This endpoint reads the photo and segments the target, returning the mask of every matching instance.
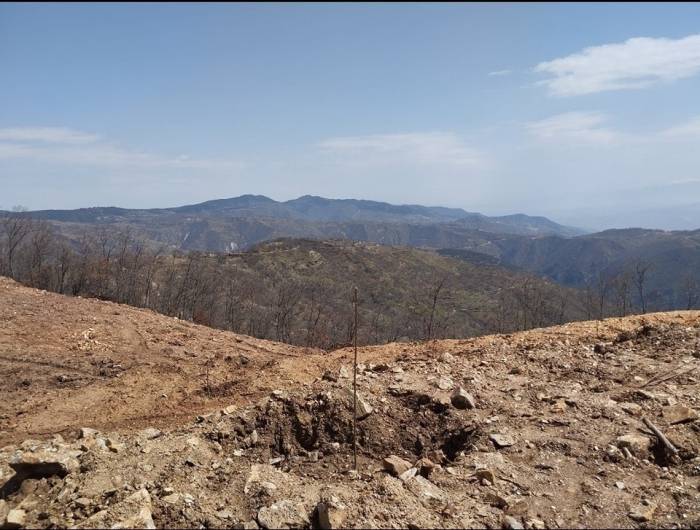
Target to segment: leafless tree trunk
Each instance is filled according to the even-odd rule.
[[[31,231],[31,227],[32,221],[30,217],[8,214],[0,220],[0,228],[5,239],[5,251],[4,268],[3,273],[10,277],[15,278],[15,272],[14,267],[16,254],[22,241],[28,236]],[[13,213],[20,213],[27,210],[24,207],[13,207]]]
[[[648,278],[648,274],[653,266],[649,263],[640,260],[635,264],[634,275],[634,283],[638,293],[641,306],[641,311],[643,314],[647,312],[645,284]]]

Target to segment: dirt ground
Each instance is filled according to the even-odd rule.
[[[0,409],[0,524],[40,527],[169,526],[212,527],[473,527],[488,528],[643,527],[688,528],[700,526],[700,312],[673,312],[578,323],[506,335],[360,348],[358,378],[360,397],[357,437],[358,473],[352,470],[352,350],[325,352],[262,341],[107,302],[66,297],[30,289],[0,277],[0,372],[3,382]],[[669,450],[643,421],[648,419],[673,445]]]

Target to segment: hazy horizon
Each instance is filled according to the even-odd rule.
[[[3,109],[0,115],[0,210],[20,204],[34,210],[113,205],[128,208],[168,207],[248,194],[261,194],[282,201],[305,195],[451,207],[492,215],[524,213],[591,230],[632,226],[668,229],[700,229],[700,99],[699,4],[415,4],[273,5],[269,4],[157,5],[4,4],[0,6],[0,66],[12,82],[0,84]]]

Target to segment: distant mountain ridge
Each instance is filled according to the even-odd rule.
[[[116,222],[173,215],[195,215],[211,218],[229,217],[255,219],[287,219],[300,221],[340,223],[349,222],[430,224],[441,223],[456,223],[463,228],[488,232],[528,235],[552,235],[571,236],[583,234],[583,230],[558,224],[546,218],[517,214],[502,216],[488,216],[458,208],[436,207],[417,205],[395,205],[379,201],[351,199],[331,199],[308,195],[282,202],[260,195],[243,195],[235,198],[210,200],[200,203],[169,208],[131,209],[112,207],[99,207],[70,210],[41,210],[30,212],[31,216],[53,221],[86,223],[107,222]]]

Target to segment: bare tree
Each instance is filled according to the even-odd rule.
[[[50,227],[46,221],[36,221],[31,228],[26,257],[27,265],[27,274],[30,285],[43,289],[48,288],[51,278],[48,261],[51,252],[52,240],[54,236]]]
[[[685,308],[689,310],[696,306],[700,297],[700,285],[696,277],[692,272],[687,272],[683,278],[681,288],[684,295]]]
[[[632,275],[630,271],[625,268],[612,279],[612,288],[619,316],[626,316],[630,305],[630,293],[632,281]]]
[[[639,298],[642,313],[646,313],[647,310],[645,286],[648,279],[648,274],[652,268],[651,264],[642,260],[635,262],[633,279]]]
[[[443,277],[436,280],[435,284],[431,287],[430,298],[430,309],[428,318],[425,327],[425,333],[427,340],[431,340],[436,330],[442,323],[436,320],[436,311],[441,298],[441,294],[445,286],[446,278]]]
[[[299,287],[297,283],[291,280],[281,280],[273,287],[275,291],[275,303],[273,311],[274,316],[275,340],[288,343],[292,327],[292,320],[294,316],[294,310],[299,301]]]
[[[30,217],[21,215],[16,215],[26,211],[26,207],[16,206],[11,210],[15,215],[11,214],[6,215],[0,219],[0,229],[4,238],[4,253],[3,274],[15,279],[15,272],[14,267],[16,255],[20,245],[31,232],[31,225],[32,221]]]

